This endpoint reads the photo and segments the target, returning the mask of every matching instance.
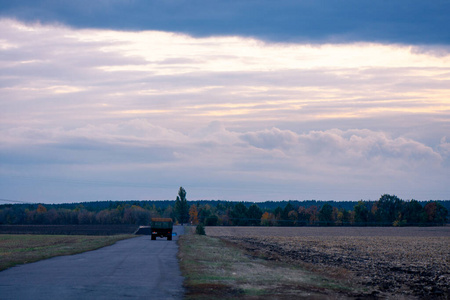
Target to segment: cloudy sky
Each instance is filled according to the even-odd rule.
[[[174,199],[180,185],[188,191],[188,200],[207,199],[250,201],[305,199],[330,200],[375,200],[386,192],[404,199],[450,199],[450,2],[414,0],[380,1],[344,0],[267,1],[171,0],[164,1],[124,0],[80,1],[0,1],[0,199],[49,203],[136,199]]]

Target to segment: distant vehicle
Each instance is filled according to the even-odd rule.
[[[162,238],[167,237],[167,240],[172,240],[173,222],[174,221],[170,218],[152,218],[151,225],[151,240],[156,240],[156,237],[160,237]]]

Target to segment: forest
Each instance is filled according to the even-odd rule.
[[[202,224],[206,226],[430,226],[445,225],[449,220],[450,201],[431,201],[403,200],[394,195],[383,194],[378,201],[318,201],[314,200],[298,201],[269,201],[257,203],[253,202],[237,202],[213,200],[187,201],[186,192],[181,186],[176,200],[154,201],[107,201],[53,204],[6,204],[0,205],[0,225],[28,224],[51,225],[123,224],[148,225],[152,217],[169,217],[179,224]]]

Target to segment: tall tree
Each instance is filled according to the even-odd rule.
[[[402,209],[402,216],[406,223],[410,225],[416,225],[420,223],[422,219],[423,212],[424,210],[421,204],[416,200],[412,199],[411,201],[407,202],[404,203]]]
[[[246,206],[241,202],[240,202],[236,204],[230,214],[233,220],[233,225],[244,226],[248,225],[249,224],[247,216],[247,212],[248,210]]]
[[[249,220],[249,224],[252,226],[256,226],[260,224],[262,214],[263,214],[261,210],[256,204],[252,204],[249,208],[247,212],[247,216]]]
[[[177,219],[179,223],[183,224],[188,222],[189,220],[189,208],[187,203],[186,194],[187,194],[184,188],[180,186],[178,193],[175,204],[175,210]]]
[[[284,223],[282,219],[283,209],[279,206],[277,206],[273,213],[277,221],[277,225],[281,225],[281,227],[283,223]]]
[[[436,201],[432,201],[432,202],[427,203],[424,208],[427,223],[435,225],[444,225],[446,222],[446,220],[448,213],[447,209],[442,205]]]
[[[190,222],[193,225],[198,225],[199,223],[198,217],[198,213],[197,206],[194,204],[192,204],[189,210]]]
[[[369,212],[366,206],[366,203],[361,200],[358,203],[354,208],[354,220],[357,225],[367,225],[367,223],[369,220]]]
[[[330,204],[326,203],[321,207],[321,208],[319,212],[319,219],[322,224],[327,225],[327,226],[332,225],[333,219],[332,221],[333,208]]]
[[[378,208],[375,216],[377,220],[380,224],[387,225],[391,225],[396,220],[398,216],[401,212],[402,205],[402,201],[397,196],[393,195],[383,194],[380,198],[377,203]]]
[[[292,226],[292,222],[290,222],[289,217],[289,212],[293,211],[294,209],[290,201],[289,201],[281,213],[280,220],[281,218],[281,224],[278,225],[285,226]]]

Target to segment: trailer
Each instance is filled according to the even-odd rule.
[[[174,221],[170,218],[152,218],[151,223],[151,240],[156,240],[156,237],[160,237],[162,238],[167,237],[168,241],[172,240],[173,222]]]

